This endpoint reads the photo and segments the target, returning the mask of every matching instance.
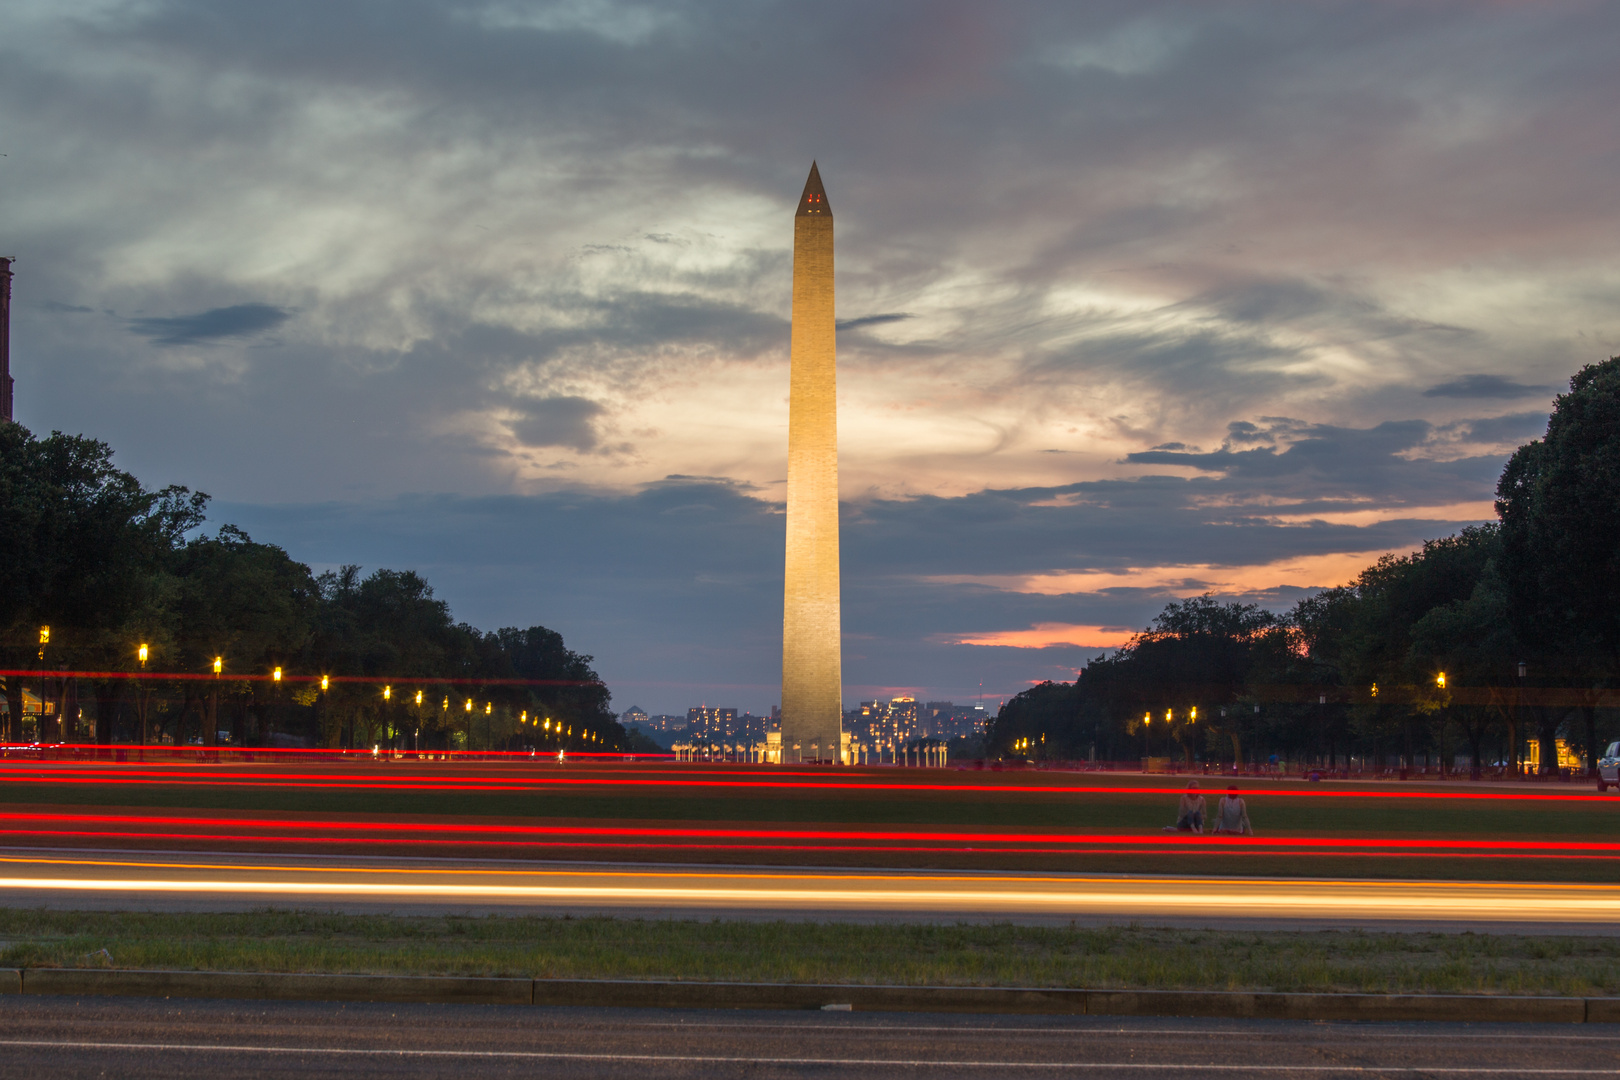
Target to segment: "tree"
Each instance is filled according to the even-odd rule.
[[[1350,696],[1360,703],[1345,709],[1352,733],[1376,747],[1384,738],[1399,734],[1407,762],[1414,756],[1419,739],[1418,721],[1434,717],[1445,723],[1429,690],[1446,663],[1431,648],[1414,648],[1413,631],[1430,612],[1469,600],[1501,548],[1496,525],[1470,526],[1453,536],[1425,542],[1420,550],[1405,556],[1386,555],[1360,574],[1351,585],[1323,592],[1298,604],[1293,615],[1309,659],[1321,669],[1318,682],[1354,689]],[[1380,687],[1380,697],[1371,698],[1371,687]]]
[[[1492,690],[1490,702],[1451,705],[1445,710],[1460,724],[1469,742],[1471,759],[1477,772],[1482,760],[1482,741],[1489,728],[1499,720],[1505,720],[1508,729],[1506,762],[1516,766],[1518,741],[1517,720],[1510,705],[1519,644],[1509,621],[1506,588],[1492,560],[1467,599],[1431,609],[1411,627],[1412,669],[1445,671],[1450,685]]]
[[[1555,634],[1559,644],[1601,649],[1610,659],[1620,655],[1620,356],[1583,369],[1570,380],[1570,392],[1556,397],[1545,436],[1518,449],[1504,470],[1497,488],[1497,510],[1502,522],[1505,576],[1509,589],[1510,609],[1522,636]]]
[[[1620,356],[1583,368],[1571,379],[1569,392],[1556,397],[1544,438],[1519,448],[1505,467],[1497,487],[1496,508],[1502,524],[1503,549],[1502,572],[1506,585],[1509,615],[1521,641],[1537,646],[1529,659],[1539,676],[1591,686],[1610,683],[1620,659]],[[1585,739],[1589,768],[1596,765],[1595,711],[1587,710]],[[1543,747],[1550,748],[1549,723],[1544,723]],[[1551,756],[1543,750],[1544,768]]]
[[[232,674],[267,674],[273,667],[287,665],[313,638],[319,590],[308,566],[293,560],[280,546],[256,543],[242,530],[225,524],[215,536],[199,536],[174,554],[174,572],[180,584],[174,604],[177,617],[177,658],[181,670],[202,673],[210,671],[215,657],[222,657],[226,680]],[[228,682],[228,693],[256,717],[259,739],[268,742],[274,711],[287,703],[275,686],[266,691],[251,681]],[[187,682],[182,716],[196,712],[205,745],[214,745],[218,721],[216,687],[202,688]]]
[[[101,669],[128,666],[139,634],[161,629],[165,561],[203,521],[208,497],[177,485],[154,491],[112,464],[112,450],[105,442],[56,432],[42,441],[16,423],[0,423],[0,640],[6,667],[17,668],[39,664],[39,626],[51,626],[48,659]],[[20,737],[21,678],[6,680],[9,736]],[[97,697],[110,702],[110,692]]]
[[[503,628],[488,636],[499,646],[516,678],[532,681],[526,692],[537,707],[549,710],[551,715],[570,720],[597,734],[604,747],[623,745],[626,733],[609,707],[611,695],[591,665],[593,657],[568,650],[560,633],[541,626],[532,626],[526,629]]]
[[[1031,740],[1030,753],[1018,752],[1019,756],[1037,757],[1048,753],[1054,756],[1075,756],[1075,723],[1079,700],[1078,681],[1074,684],[1043,682],[1014,696],[1003,705],[989,725],[986,742],[1002,754],[1014,753],[1014,743],[1022,739]]]

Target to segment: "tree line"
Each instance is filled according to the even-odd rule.
[[[1543,772],[1555,769],[1560,739],[1591,769],[1609,739],[1620,736],[1620,369],[1619,357],[1582,368],[1555,402],[1544,437],[1520,447],[1505,465],[1496,489],[1497,520],[1436,540],[1405,556],[1385,556],[1348,584],[1320,592],[1282,613],[1205,596],[1173,602],[1125,647],[1091,661],[1072,683],[1043,683],[1007,701],[986,733],[990,752],[1003,756],[1131,759],[1143,755],[1247,765],[1272,757],[1344,768],[1352,757],[1377,763],[1468,757],[1473,764],[1520,770],[1534,756]]]
[[[40,439],[17,423],[0,423],[0,655],[3,739],[215,745],[222,730],[233,744],[260,746],[619,749],[626,737],[607,705],[611,696],[586,657],[567,648],[560,633],[542,626],[484,631],[453,619],[449,607],[417,572],[380,569],[364,576],[355,565],[317,574],[276,545],[259,543],[231,524],[204,532],[208,495],[175,485],[153,491],[114,464],[106,442],[57,432]]]

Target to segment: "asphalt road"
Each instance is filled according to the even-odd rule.
[[[499,1006],[420,1006],[86,998],[13,997],[0,999],[0,1078],[285,1076],[488,1077],[512,1076],[661,1078],[999,1076],[1336,1078],[1345,1077],[1551,1077],[1616,1076],[1620,1031],[1609,1025],[1331,1024],[1298,1022],[719,1011],[586,1010]]]
[[[332,910],[401,912],[576,912],[877,919],[1013,920],[1047,922],[1149,920],[1159,924],[1417,927],[1560,930],[1584,933],[1620,933],[1620,884],[1229,878],[1032,873],[655,866],[644,864],[545,864],[470,860],[283,856],[230,853],[154,853],[0,848],[0,906],[165,910],[238,910],[269,905]]]

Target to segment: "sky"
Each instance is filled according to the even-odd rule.
[[[421,570],[458,617],[480,627],[547,625],[594,660],[618,707],[677,713],[701,703],[763,712],[778,702],[792,219],[811,160],[818,161],[836,223],[845,702],[895,695],[994,705],[1124,643],[1171,600],[1206,593],[1281,610],[1376,560],[1486,518],[1506,454],[1542,432],[1553,397],[1579,367],[1620,353],[1620,7],[1602,3],[773,2],[0,0],[0,254],[13,255],[16,418],[34,430],[94,434],[148,485],[181,483],[212,495],[212,514],[312,565]]]

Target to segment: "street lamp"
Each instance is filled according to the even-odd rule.
[[[274,728],[276,721],[279,717],[279,709],[280,699],[279,694],[282,677],[282,671],[281,667],[274,667],[272,674],[272,702],[268,714],[269,718],[268,729],[265,733],[265,744],[273,747]]]
[[[141,741],[144,745],[146,739],[146,732],[148,705],[148,691],[144,684],[137,684],[137,713],[141,731]],[[138,660],[143,672],[150,654],[147,643],[140,643],[137,652]]]
[[[47,684],[43,671],[46,648],[50,640],[50,626],[42,625],[39,630],[39,643],[38,658],[42,669],[40,677],[40,710],[36,732],[36,740],[43,743],[45,739]]]
[[[211,697],[212,722],[217,736],[219,689],[219,682],[223,666],[223,656],[216,655],[212,664],[212,671],[215,677]],[[242,732],[237,725],[233,725],[233,740],[239,743]],[[143,722],[142,738],[144,743],[146,735]]]
[[[1521,659],[1517,664],[1518,685],[1515,697],[1512,731],[1513,744],[1510,750],[1509,759],[1513,766],[1516,777],[1522,778],[1523,770],[1520,754],[1522,740],[1520,736],[1521,710],[1523,688],[1528,669],[1525,661]]]
[[[1445,748],[1445,711],[1443,702],[1438,710],[1439,720],[1439,752],[1438,775],[1443,779],[1446,775]],[[1442,671],[1437,674],[1436,685],[1440,690],[1444,690],[1447,685],[1446,674]]]

